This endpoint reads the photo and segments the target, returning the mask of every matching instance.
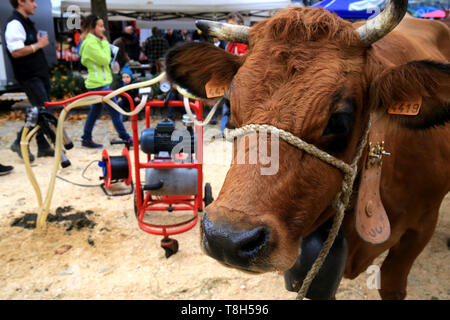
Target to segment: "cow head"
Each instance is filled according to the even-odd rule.
[[[369,117],[371,103],[380,109],[402,94],[385,85],[386,81],[400,81],[405,72],[422,78],[416,80],[424,83],[427,76],[413,68],[421,67],[428,70],[434,83],[449,79],[449,70],[426,62],[414,66],[386,69],[377,57],[370,54],[370,44],[394,28],[405,12],[407,1],[402,1],[402,12],[389,15],[395,2],[376,20],[376,24],[388,21],[391,25],[369,29],[367,25],[356,29],[352,25],[323,9],[301,8],[290,8],[267,20],[258,23],[248,30],[249,53],[243,56],[235,56],[207,43],[187,43],[170,51],[166,58],[166,69],[170,79],[199,97],[206,98],[205,86],[211,79],[230,87],[229,96],[233,124],[238,127],[248,124],[268,124],[287,131],[348,163],[352,161]],[[296,259],[301,238],[307,236],[334,214],[331,203],[341,186],[343,175],[339,170],[280,140],[279,145],[278,171],[272,175],[260,175],[263,165],[259,160],[256,164],[239,164],[235,160],[229,170],[217,200],[207,207],[201,225],[202,247],[211,256],[227,265],[251,272],[289,269]],[[419,91],[417,87],[408,93],[415,95],[419,92],[434,102],[450,98],[435,95],[436,87],[422,87]],[[433,125],[436,114],[428,110],[424,99],[423,113],[431,115],[426,122],[404,123],[416,127]],[[258,146],[249,139],[244,152],[249,153]],[[239,26],[239,39],[244,42],[246,38]],[[449,105],[443,113],[449,119]],[[232,39],[227,28],[227,40]],[[388,70],[380,76],[380,70]],[[381,95],[376,88],[384,90]]]

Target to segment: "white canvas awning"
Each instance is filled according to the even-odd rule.
[[[273,10],[285,7],[290,4],[291,0],[230,0],[226,1],[208,0],[187,0],[183,1],[169,0],[132,0],[128,1],[120,0],[106,0],[108,10],[117,11],[144,12],[183,12],[188,13],[211,12],[226,12],[239,11],[262,10]],[[54,3],[61,2],[60,6],[63,10],[72,5],[77,5],[83,10],[90,9],[90,0],[63,0],[57,1],[53,0]]]
[[[138,28],[149,28],[156,26],[162,29],[195,29],[195,20],[201,19],[216,20],[225,20],[227,14],[235,11],[243,13],[247,24],[251,21],[255,21],[260,20],[272,15],[276,10],[286,8],[291,4],[291,0],[191,0],[106,0],[107,7],[110,21],[119,20],[137,20]],[[84,16],[90,14],[90,0],[52,0],[53,12],[53,17],[68,17],[72,16],[74,7],[79,10],[80,14]]]
[[[261,12],[273,11],[281,8],[285,8],[291,4],[291,0],[230,0],[226,1],[210,0],[188,0],[184,1],[168,0],[130,0],[126,1],[122,0],[106,0],[107,8],[111,16],[120,15],[123,17],[128,17],[139,18],[147,20],[189,19],[196,19],[203,17],[214,18],[215,14],[219,19],[221,15],[235,11],[248,13],[253,12],[256,16]],[[90,11],[90,0],[52,0],[53,10],[54,16],[61,16],[61,10],[64,16],[68,16],[67,10],[71,6],[77,6],[84,15]]]

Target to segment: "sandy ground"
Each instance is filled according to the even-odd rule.
[[[46,233],[40,234],[36,230],[10,226],[12,222],[26,213],[37,212],[37,203],[35,193],[26,175],[23,163],[9,148],[17,130],[23,124],[4,117],[0,121],[0,163],[14,165],[15,169],[10,175],[0,177],[0,299],[294,299],[297,294],[284,290],[284,278],[276,272],[259,275],[251,275],[225,267],[203,254],[200,248],[198,223],[191,231],[173,237],[179,241],[179,252],[167,259],[160,245],[161,237],[149,234],[139,229],[134,214],[132,195],[120,197],[107,197],[99,187],[91,188],[79,187],[57,179],[50,212],[54,213],[58,207],[72,206],[73,210],[66,214],[89,210],[94,212],[87,217],[97,224],[93,228],[67,231],[66,223],[48,223]],[[434,236],[416,261],[409,276],[407,299],[450,299],[450,251],[446,245],[450,234],[450,196],[448,194],[441,207],[440,217]],[[85,173],[92,181],[81,178],[81,172],[91,161],[100,159],[100,151],[81,148],[80,141],[83,120],[68,121],[66,127],[76,146],[67,153],[72,165],[65,169],[59,170],[58,175],[75,182],[85,184],[99,184],[100,169],[93,164]],[[214,197],[218,194],[227,170],[227,165],[211,161],[220,152],[227,152],[228,146],[215,143],[205,144],[204,178],[212,184]],[[364,273],[354,280],[343,280],[337,294],[337,299],[380,299],[377,290],[368,288],[367,284],[370,274]],[[94,131],[94,140],[104,143],[111,155],[119,155],[122,147],[106,145],[115,135],[109,120],[100,120]],[[32,165],[45,199],[54,158],[38,158]],[[381,265],[384,255],[375,261],[374,265]],[[36,154],[35,147],[32,143],[32,151]],[[183,219],[190,214],[186,214],[178,218]]]

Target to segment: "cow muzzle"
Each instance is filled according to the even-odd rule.
[[[229,224],[225,223],[213,223],[209,218],[207,213],[205,212],[201,225],[202,248],[208,255],[224,264],[228,266],[235,267],[250,272],[257,273],[265,271],[263,260],[270,254],[271,248],[270,242],[271,236],[270,230],[264,226],[258,226],[254,228],[243,230],[237,230]]]

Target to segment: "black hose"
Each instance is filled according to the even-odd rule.
[[[76,183],[64,178],[57,175],[56,177],[64,181],[72,184],[77,186],[84,187],[99,187],[103,184],[89,185],[88,185]]]

